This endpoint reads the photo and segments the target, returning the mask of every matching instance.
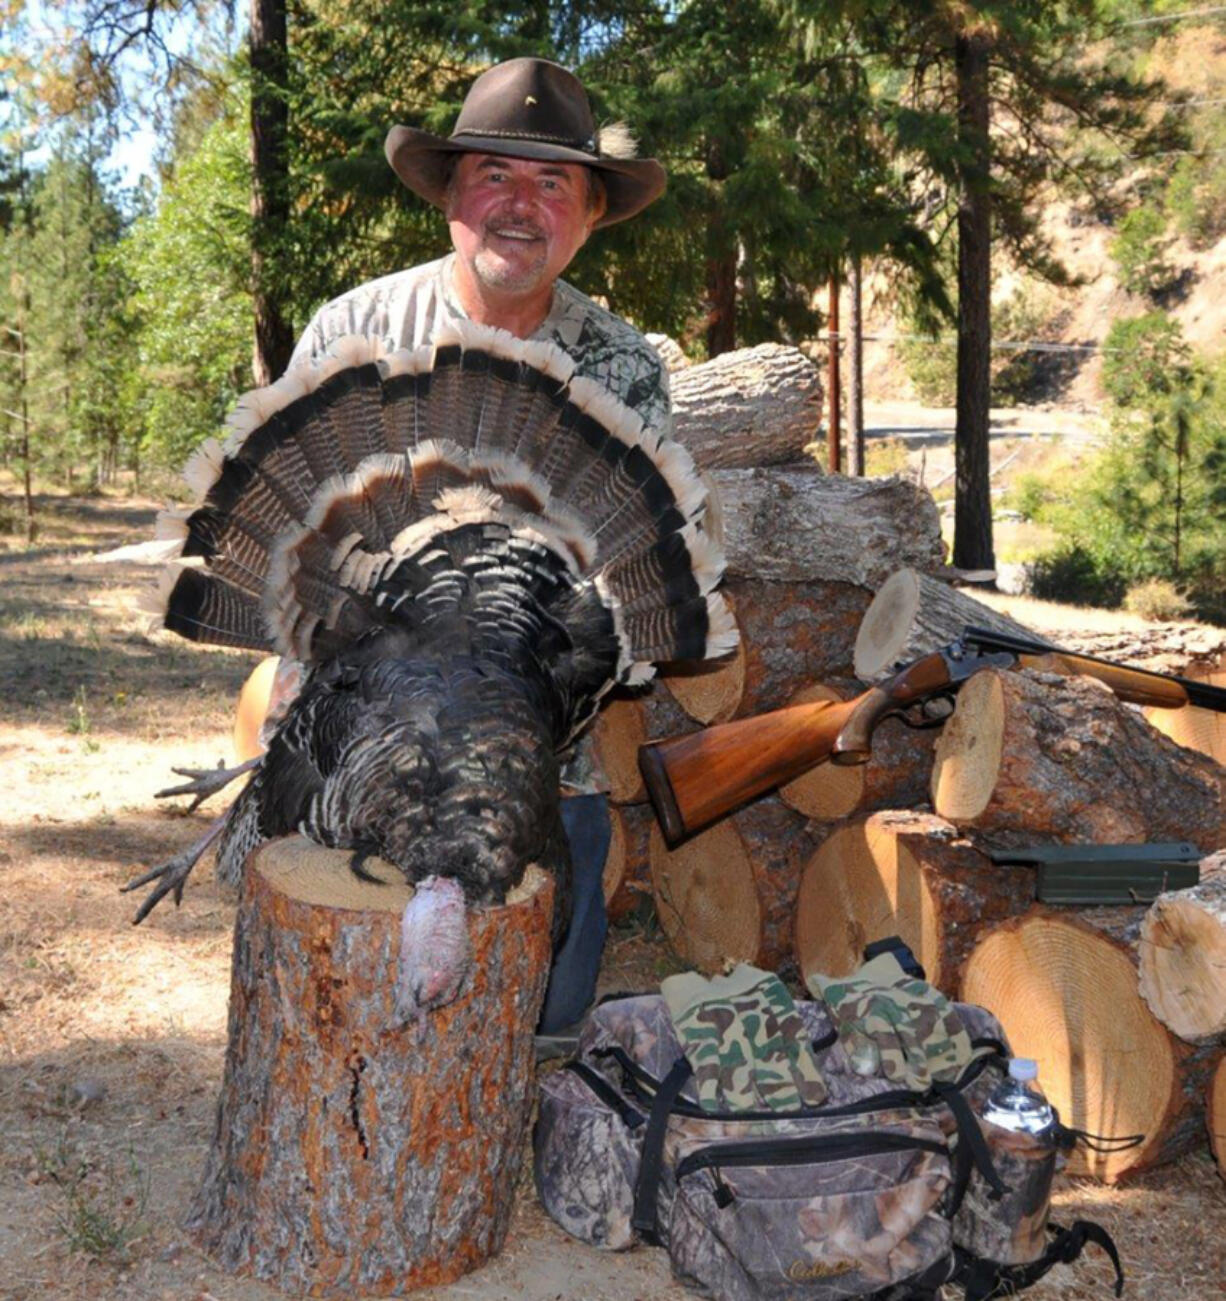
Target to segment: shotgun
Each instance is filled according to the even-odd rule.
[[[843,766],[865,763],[870,756],[873,731],[882,720],[895,716],[911,727],[937,726],[950,715],[957,689],[975,673],[984,668],[1025,668],[1093,677],[1107,685],[1120,699],[1137,705],[1177,708],[1190,704],[1226,713],[1226,689],[1061,650],[1042,642],[997,633],[980,627],[966,627],[957,639],[901,668],[895,677],[847,701],[821,701],[791,706],[640,747],[640,768],[666,840],[672,846],[759,795],[794,778],[824,760]]]

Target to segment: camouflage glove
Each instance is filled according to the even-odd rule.
[[[691,1064],[701,1106],[707,1110],[786,1110],[822,1104],[828,1092],[802,1021],[786,988],[776,975],[740,963],[730,974],[709,979],[692,972],[666,978],[660,986],[684,1053]]]
[[[856,1071],[861,1075],[880,1074],[887,1080],[911,1089],[926,1091],[934,1081],[955,1080],[973,1057],[970,1039],[956,1010],[945,996],[922,979],[906,974],[893,953],[882,953],[845,978],[830,978],[815,972],[806,979],[811,993],[828,1004],[837,1026],[840,1040]]]

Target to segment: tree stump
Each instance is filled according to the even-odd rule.
[[[1124,1151],[1096,1152],[1079,1145],[1069,1160],[1068,1171],[1114,1182],[1170,1160],[1204,1142],[1205,1089],[1221,1055],[1220,1046],[1194,1047],[1182,1042],[1151,1015],[1137,989],[1137,941],[1143,907],[1089,909],[1056,913],[1037,907],[1028,914],[1004,922],[982,937],[966,962],[960,997],[989,1009],[1000,1019],[1014,1053],[1038,1060],[1041,1085],[1066,1125],[1104,1136],[1146,1135],[1141,1145]]]
[[[699,365],[677,367],[668,360],[675,437],[688,449],[700,468],[762,466],[802,460],[805,446],[815,439],[821,420],[822,384],[819,369],[796,347],[769,343],[727,352]]]
[[[1206,1118],[1212,1152],[1220,1175],[1226,1180],[1226,1055],[1215,1066],[1207,1092],[1206,1107]]]
[[[927,802],[935,740],[934,731],[910,728],[895,720],[889,720],[874,731],[871,755],[867,763],[852,765],[820,764],[780,787],[779,795],[788,805],[809,818],[825,822],[839,821],[859,813],[912,807]],[[845,695],[825,686],[813,686],[797,692],[788,704],[801,704],[816,700],[842,700]]]
[[[956,707],[936,744],[932,788],[934,811],[961,827],[970,827],[1015,844],[1047,839],[1105,843],[1189,840],[1205,848],[1226,844],[1226,771],[1205,756],[1174,745],[1095,680],[1028,671],[986,670],[976,674],[959,692]]]
[[[702,972],[718,973],[727,962],[745,961],[768,970],[791,964],[793,920],[801,870],[822,833],[774,797],[767,797],[731,815],[669,851],[658,824],[652,823],[649,850],[651,881],[657,916],[674,952]]]
[[[992,923],[1024,911],[1034,901],[1034,873],[1017,865],[996,866],[948,823],[928,813],[889,810],[858,818],[834,830],[805,865],[796,907],[795,934],[797,964],[803,977],[819,972],[829,976],[847,975],[861,965],[864,945],[897,933],[909,945],[925,970],[929,981],[948,994],[955,995],[963,965],[981,931]]]
[[[854,647],[854,665],[857,678],[872,683],[893,675],[897,663],[908,663],[952,641],[967,625],[987,628],[995,632],[1041,641],[1045,641],[1022,625],[942,581],[908,567],[895,572],[881,585],[865,614]]]
[[[1226,1037],[1226,851],[1205,859],[1201,865],[1202,880],[1196,887],[1163,893],[1150,907],[1142,921],[1139,940],[1139,991],[1153,1014],[1174,1033],[1194,1044]]]
[[[399,948],[399,917],[412,889],[386,863],[366,863],[389,884],[363,884],[348,869],[350,855],[291,838],[267,844],[249,860],[236,926],[226,1062],[215,1133],[187,1227],[222,1267],[270,1281],[286,1291],[316,1296],[393,1295],[454,1279],[498,1253],[506,1234],[532,1106],[534,1075],[533,1035],[550,959],[551,878],[532,867],[504,907],[472,911],[473,978],[459,999],[429,1016],[422,1036],[395,1023],[393,984]]]

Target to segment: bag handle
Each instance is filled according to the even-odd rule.
[[[989,1301],[993,1297],[1013,1295],[1037,1282],[1058,1263],[1070,1263],[1080,1256],[1087,1242],[1093,1242],[1107,1252],[1115,1271],[1114,1291],[1117,1298],[1122,1295],[1125,1279],[1118,1251],[1112,1237],[1099,1225],[1090,1221],[1077,1220],[1068,1229],[1049,1224],[1049,1230],[1054,1236],[1043,1255],[1034,1261],[1019,1265],[1005,1265],[971,1256],[957,1249],[963,1264],[955,1279],[965,1287],[965,1301]]]
[[[691,1063],[683,1056],[677,1059],[661,1083],[652,1104],[644,1137],[635,1189],[631,1225],[649,1244],[660,1245],[658,1230],[658,1191],[662,1170],[664,1141],[669,1117],[673,1104],[692,1072]]]

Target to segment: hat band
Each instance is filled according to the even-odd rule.
[[[464,136],[470,136],[514,140],[527,140],[556,145],[597,156],[595,139],[591,137],[584,141],[578,142],[551,134],[491,128],[465,128],[452,133],[452,141]]]

